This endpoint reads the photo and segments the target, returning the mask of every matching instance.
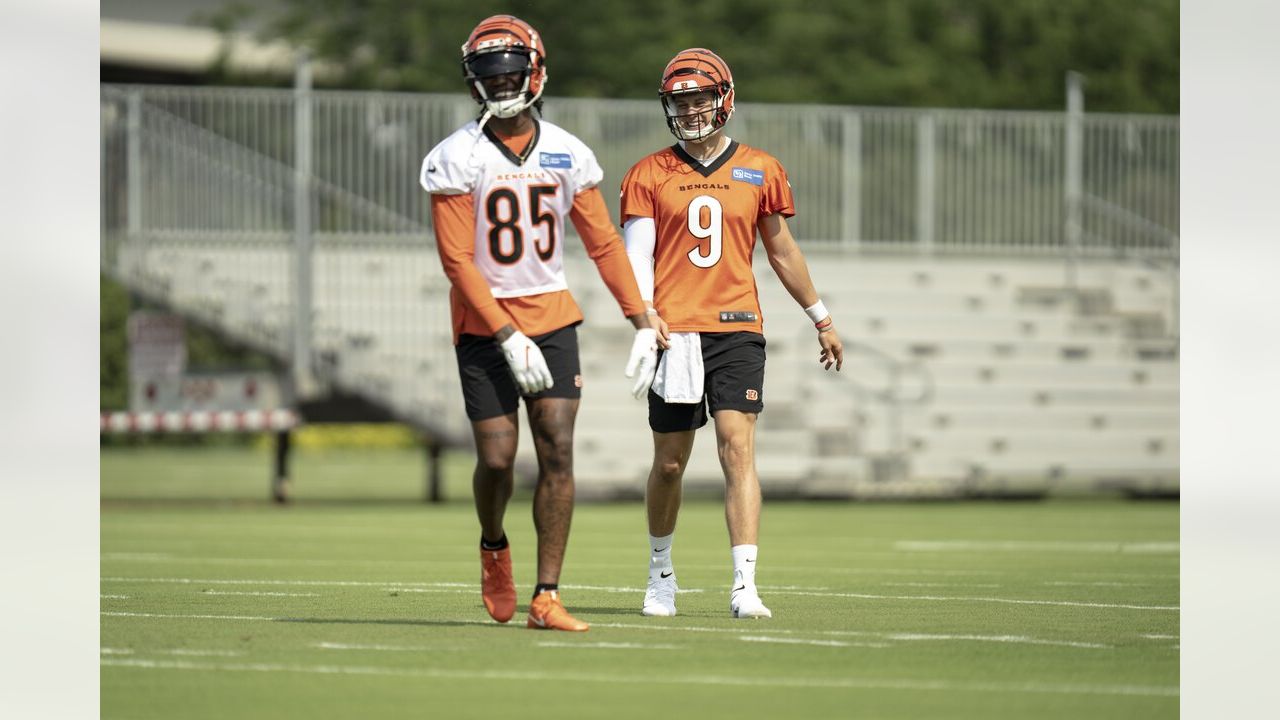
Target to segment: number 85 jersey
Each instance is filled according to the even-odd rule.
[[[521,157],[509,148],[485,126],[483,132],[473,120],[436,145],[423,161],[419,182],[427,192],[451,195],[471,194],[474,199],[475,221],[474,262],[495,298],[512,298],[566,290],[562,246],[565,216],[572,209],[576,194],[600,183],[603,173],[592,151],[572,134],[548,122],[535,120],[533,135]]]
[[[734,141],[712,162],[704,167],[678,144],[647,156],[632,167],[622,181],[620,214],[623,224],[629,217],[652,217],[655,225],[654,276],[654,305],[673,332],[725,332],[746,331],[762,333],[763,324],[751,262],[760,219],[779,212],[787,218],[795,214],[791,189],[782,165],[768,153]]]

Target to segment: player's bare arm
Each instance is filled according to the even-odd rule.
[[[790,232],[784,216],[778,212],[760,219],[758,228],[771,266],[788,292],[807,312],[816,306],[822,307],[802,253]],[[819,362],[828,370],[834,364],[838,372],[843,365],[843,346],[830,316],[824,310],[819,312],[824,317],[814,318],[820,349]]]

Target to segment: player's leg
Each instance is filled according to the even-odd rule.
[[[650,558],[646,591],[642,604],[642,614],[649,616],[674,616],[676,612],[675,598],[678,587],[672,556],[675,529],[682,496],[682,477],[690,456],[696,430],[707,422],[705,403],[668,403],[651,390],[649,394],[649,424],[653,433],[654,457],[646,488],[646,508],[649,531]]]
[[[456,350],[467,415],[471,421],[477,456],[473,477],[473,496],[481,531],[480,541],[482,600],[491,617],[500,622],[506,622],[515,614],[516,600],[509,545],[504,530],[504,515],[513,487],[513,468],[518,438],[518,393],[503,356],[492,338],[464,334],[460,338]]]
[[[755,465],[755,432],[758,415],[763,409],[763,388],[765,353],[764,337],[754,333],[743,332],[715,336],[711,347],[704,347],[704,359],[708,374],[708,402],[716,427],[717,449],[726,483],[725,517],[729,533],[734,570],[730,594],[730,611],[736,617],[771,617],[771,611],[760,601],[755,579],[761,504],[761,489]]]
[[[761,504],[761,490],[755,466],[755,430],[757,415],[734,410],[718,410],[714,415],[718,456],[725,477],[726,487],[725,515],[731,546],[757,545]]]
[[[676,612],[675,598],[678,587],[672,556],[674,533],[682,497],[682,476],[689,459],[696,430],[672,432],[653,432],[654,457],[646,488],[646,507],[649,530],[650,556],[648,580],[641,613],[647,616],[674,616]]]
[[[579,403],[578,399],[556,398],[543,398],[528,401],[529,420],[539,466],[533,504],[534,522],[538,537],[538,560],[537,581],[540,588],[549,585],[554,590],[560,576],[572,518],[574,502],[573,447],[573,430]]]
[[[486,609],[495,620],[506,623],[514,615],[517,599],[512,570],[509,544],[504,529],[504,514],[513,491],[513,468],[518,436],[518,423],[516,413],[473,422],[473,434],[477,451],[477,463],[473,475],[473,492],[476,511],[481,525],[482,597]]]
[[[538,473],[534,494],[533,513],[538,545],[537,583],[531,604],[527,626],[532,628],[577,631],[586,631],[589,626],[568,613],[561,603],[558,584],[564,560],[574,507],[573,431],[580,400],[581,379],[575,326],[571,326],[534,338],[546,359],[554,381],[552,389],[525,398],[538,464]]]
[[[504,521],[505,510],[513,491],[513,468],[518,439],[518,416],[514,413],[472,422],[473,435],[477,452],[477,461],[473,476],[473,494],[477,514],[481,527],[481,540],[487,546],[494,547],[505,540]]]
[[[771,612],[760,599],[755,580],[761,501],[761,489],[755,466],[754,437],[757,414],[725,409],[714,412],[718,452],[726,483],[726,499],[725,516],[729,532],[734,570],[734,576],[730,594],[730,610],[735,617],[771,617]]]

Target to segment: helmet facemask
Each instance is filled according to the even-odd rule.
[[[487,114],[500,118],[514,117],[535,104],[541,95],[541,86],[536,94],[530,91],[534,63],[532,51],[521,48],[512,48],[472,54],[464,58],[462,63],[465,78],[471,88],[474,97],[485,106]],[[520,74],[516,89],[493,92],[486,88],[484,80],[514,73]]]
[[[694,141],[704,139],[723,127],[728,117],[723,111],[724,95],[711,88],[695,88],[676,92],[662,93],[660,97],[669,129],[679,140]],[[709,96],[710,101],[703,106],[697,104],[694,95]],[[700,122],[694,127],[687,127],[694,124],[686,121],[696,117]],[[705,117],[710,112],[710,118]],[[684,104],[684,108],[679,107]]]

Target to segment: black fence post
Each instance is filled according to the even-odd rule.
[[[277,503],[287,503],[289,499],[289,474],[288,470],[291,432],[287,429],[275,431],[275,453],[271,491],[272,499]]]
[[[424,441],[426,446],[427,460],[427,501],[431,503],[443,503],[442,486],[442,470],[441,465],[442,445],[430,436],[425,436]]]

